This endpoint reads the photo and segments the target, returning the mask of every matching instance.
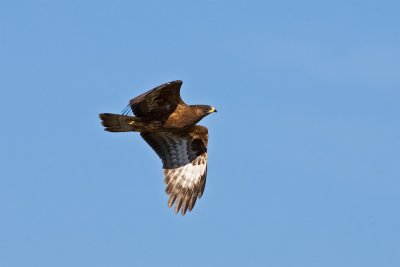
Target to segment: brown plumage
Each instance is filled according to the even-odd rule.
[[[208,132],[207,127],[196,125],[201,119],[211,113],[216,112],[215,108],[207,105],[186,105],[180,97],[180,88],[183,82],[178,80],[163,84],[131,100],[124,115],[106,113],[98,114],[106,131],[113,132],[140,132],[141,136],[152,148],[162,160],[166,186],[166,192],[169,196],[168,206],[170,207],[175,204],[175,213],[180,211],[184,216],[187,210],[191,211],[196,203],[197,198],[201,198],[205,187],[207,171],[207,154]],[[135,116],[129,116],[130,111]]]

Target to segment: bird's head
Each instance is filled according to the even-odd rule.
[[[208,105],[196,105],[196,107],[200,115],[203,115],[203,117],[215,112],[217,112],[216,108],[213,107]]]
[[[212,113],[218,112],[217,111],[214,107],[207,105],[192,105],[191,107],[193,108],[198,117],[198,120],[195,121],[197,122],[206,116]]]

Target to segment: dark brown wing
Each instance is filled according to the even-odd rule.
[[[130,101],[129,105],[131,108],[134,115],[151,120],[165,121],[171,113],[175,110],[179,103],[183,103],[180,96],[180,88],[182,84],[182,81],[178,80],[167,83],[161,85],[131,100]]]
[[[200,126],[193,126],[190,130],[182,132],[161,132],[141,133],[141,135],[148,144],[149,144],[162,160],[163,164],[166,187],[166,192],[170,197],[168,203],[169,208],[175,203],[175,212],[181,212],[183,216],[187,210],[191,211],[196,203],[197,198],[201,198],[205,188],[207,169],[207,147],[208,137],[207,128]]]

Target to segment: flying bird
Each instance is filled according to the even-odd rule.
[[[162,160],[166,187],[166,192],[169,196],[168,207],[175,205],[174,209],[176,213],[180,211],[183,216],[188,211],[192,211],[197,199],[201,198],[205,188],[207,171],[207,158],[208,128],[196,124],[204,117],[217,111],[214,107],[207,105],[188,105],[180,98],[180,89],[183,81],[178,80],[163,84],[132,99],[122,115],[102,112],[99,116],[106,131],[113,132],[140,132],[141,137],[146,141]]]

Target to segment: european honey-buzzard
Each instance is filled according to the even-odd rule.
[[[113,132],[139,132],[142,137],[152,148],[162,160],[166,186],[166,192],[169,196],[168,208],[175,204],[175,212],[181,212],[184,216],[187,210],[191,211],[196,203],[197,198],[201,198],[206,183],[207,167],[207,154],[208,132],[207,128],[196,124],[204,117],[211,113],[216,112],[216,108],[206,105],[188,105],[184,103],[180,96],[182,81],[178,80],[163,84],[131,100],[123,115],[106,113],[98,114],[106,131]],[[134,116],[130,116],[131,111]]]

